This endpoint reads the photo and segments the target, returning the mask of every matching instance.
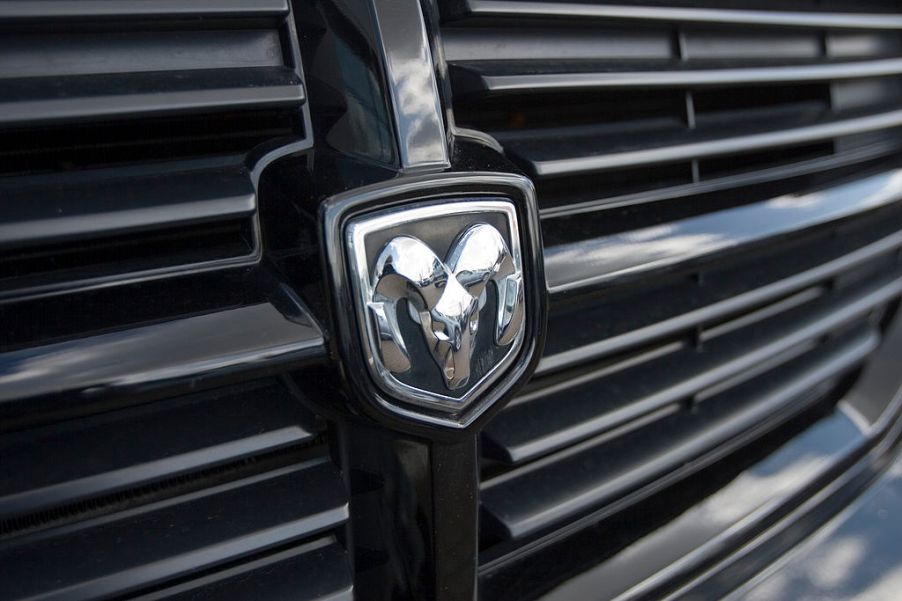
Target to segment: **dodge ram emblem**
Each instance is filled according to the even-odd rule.
[[[400,190],[386,186],[369,193],[347,194],[327,201],[324,211],[324,240],[333,289],[332,305],[336,346],[344,365],[345,383],[355,391],[349,400],[378,410],[374,417],[386,411],[418,422],[465,427],[527,379],[537,361],[544,325],[545,295],[537,212],[529,183],[514,175],[475,176],[458,175],[407,180],[416,183]]]
[[[391,373],[402,374],[411,370],[411,360],[398,321],[399,301],[406,301],[410,318],[421,326],[426,345],[440,369],[448,389],[453,390],[467,386],[471,375],[471,360],[477,347],[481,310],[486,303],[487,285],[493,281],[497,293],[494,344],[508,347],[522,332],[523,316],[522,273],[503,237],[495,227],[481,222],[466,228],[453,243],[447,266],[422,240],[409,236],[399,236],[389,241],[379,254],[371,281],[372,295],[366,299],[378,343],[381,362]]]

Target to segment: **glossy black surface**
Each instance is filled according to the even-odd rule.
[[[798,548],[769,568],[766,572],[734,595],[730,599],[753,601],[778,598],[795,599],[800,601],[829,598],[838,600],[873,599],[891,599],[899,593],[902,570],[902,542],[897,535],[897,517],[902,511],[902,460],[897,458],[876,483],[838,517],[824,526]]]
[[[81,418],[66,428],[51,425],[14,434],[6,433],[0,443],[0,521],[23,513],[44,511],[58,505],[70,505],[89,498],[108,495],[168,478],[311,442],[316,434],[316,424],[283,386],[270,380],[194,395],[156,405],[143,405],[130,410],[115,412],[103,418]],[[40,470],[32,469],[36,453],[53,460]],[[198,432],[197,424],[216,426]]]
[[[718,599],[758,573],[853,503],[893,459],[900,348],[897,309],[902,221],[892,194],[898,169],[897,88],[899,16],[877,2],[852,7],[791,1],[779,10],[750,9],[752,2],[671,2],[672,6],[461,0],[398,4],[353,0],[0,2],[0,77],[10,126],[0,144],[0,195],[12,207],[0,219],[0,323],[0,573],[0,598],[433,599],[442,601],[684,597]],[[321,246],[324,203],[364,197],[373,209],[422,196],[409,169],[421,158],[436,169],[431,196],[517,194],[502,184],[440,185],[455,174],[534,172],[542,212],[525,206],[536,289],[544,292],[540,214],[553,287],[547,351],[533,382],[456,433],[381,412],[343,331],[349,305],[335,300],[336,265]],[[535,343],[517,376],[533,372],[544,327],[537,318]],[[632,60],[636,79],[611,81],[611,75]]]
[[[300,3],[296,17],[299,22],[299,39],[307,76],[311,108],[316,117],[314,128],[318,154],[329,147],[348,157],[360,158],[391,168],[398,168],[400,160],[388,92],[388,83],[385,78],[376,23],[372,18],[371,9],[366,3],[340,0]],[[331,186],[342,186],[345,179],[352,176],[350,172],[328,176],[318,170],[313,175]]]
[[[299,467],[284,468],[267,474],[238,481],[156,506],[150,505],[89,528],[90,522],[82,524],[82,528],[58,531],[49,536],[22,537],[0,547],[4,569],[19,576],[0,581],[0,595],[4,598],[38,598],[64,594],[69,599],[86,599],[125,593],[170,579],[188,575],[273,547],[289,544],[340,524],[348,517],[338,472],[321,462]],[[102,562],[96,559],[98,546],[117,541],[104,554]],[[168,530],[177,534],[168,536],[158,535]]]
[[[371,599],[428,599],[438,601],[474,598],[476,583],[477,525],[478,505],[476,477],[479,466],[474,435],[459,437],[455,442],[431,442],[392,433],[380,428],[347,424],[343,433],[343,464],[349,476],[350,502],[350,536],[354,555],[357,590],[370,591]]]
[[[325,349],[321,333],[296,295],[265,277],[239,279],[237,283],[258,288],[257,295],[250,295],[247,304],[223,307],[202,313],[114,331],[23,348],[9,348],[0,354],[0,408],[4,429],[15,428],[27,423],[81,412],[112,404],[131,404],[169,393],[206,387],[238,378],[281,371],[324,359]],[[13,306],[4,312],[16,316]]]
[[[401,168],[407,170],[440,169],[449,167],[448,148],[442,116],[442,107],[438,92],[429,41],[419,0],[373,0],[372,6],[377,24],[394,116]]]
[[[902,348],[902,326],[897,323],[888,331],[882,349],[876,353],[854,386],[847,390],[835,410],[821,404],[821,412],[797,419],[782,430],[778,429],[733,458],[723,460],[705,472],[707,483],[676,485],[630,509],[596,517],[594,523],[563,531],[540,546],[526,549],[516,555],[486,563],[480,571],[480,589],[486,598],[566,600],[590,597],[607,598],[622,595],[629,599],[661,598],[672,593],[694,599],[718,598],[740,585],[823,524],[857,496],[892,460],[900,432],[898,358]],[[524,580],[523,573],[536,575]]]
[[[597,239],[553,246],[546,251],[548,285],[552,293],[561,293],[598,285],[622,277],[637,277],[651,271],[689,262],[703,256],[793,234],[834,221],[862,215],[869,211],[898,202],[902,197],[902,171],[892,171],[825,189],[797,195],[789,195],[646,229],[634,230]]]
[[[782,11],[721,9],[680,7],[619,5],[615,3],[600,3],[596,4],[523,0],[459,0],[455,9],[463,13],[484,17],[507,15],[527,17],[559,17],[585,19],[612,19],[668,21],[700,23],[718,23],[752,25],[767,25],[805,27],[828,27],[878,29],[902,29],[902,19],[895,15],[869,14],[862,12],[838,12],[830,13]]]

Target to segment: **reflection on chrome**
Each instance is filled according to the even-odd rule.
[[[452,246],[447,265],[422,241],[410,236],[398,236],[387,243],[377,259],[373,279],[373,297],[368,303],[383,364],[392,373],[407,372],[411,367],[410,354],[404,342],[398,320],[398,302],[407,299],[412,318],[420,325],[428,347],[441,370],[447,388],[454,390],[467,384],[470,377],[470,366],[479,325],[479,311],[485,303],[486,287],[491,280],[497,286],[498,304],[494,340],[498,346],[508,346],[522,328],[524,315],[522,277],[502,236],[495,228],[486,224],[475,224],[466,229]]]

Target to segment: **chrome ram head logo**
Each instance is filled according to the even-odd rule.
[[[479,199],[391,209],[350,219],[345,234],[353,308],[361,338],[364,361],[375,384],[392,399],[456,415],[502,378],[513,364],[523,360],[518,356],[526,338],[528,307],[517,209],[512,202],[501,199]]]
[[[411,369],[411,360],[398,321],[398,302],[407,300],[410,318],[420,325],[429,350],[450,390],[460,389],[470,381],[472,360],[480,323],[480,310],[486,303],[486,287],[491,281],[496,285],[497,295],[494,343],[499,346],[508,346],[522,327],[523,318],[522,276],[500,232],[491,225],[480,223],[468,227],[455,242],[445,264],[423,241],[411,236],[397,236],[387,243],[377,259],[372,283],[373,295],[368,305],[379,340],[379,349],[383,364],[392,373],[405,373]]]

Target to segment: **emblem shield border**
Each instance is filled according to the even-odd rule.
[[[538,215],[532,183],[524,176],[502,173],[444,173],[436,175],[410,176],[362,188],[327,199],[320,208],[322,254],[326,276],[326,295],[331,323],[329,343],[334,355],[338,358],[345,388],[351,391],[349,403],[379,421],[388,421],[400,428],[420,427],[424,425],[460,429],[467,428],[494,413],[533,372],[539,360],[544,337],[547,296],[542,259],[542,250]],[[504,365],[484,376],[466,394],[466,403],[454,398],[453,403],[438,407],[435,403],[412,398],[383,383],[372,369],[370,359],[374,355],[369,336],[361,337],[361,319],[368,321],[360,312],[355,277],[349,266],[354,258],[348,240],[348,228],[352,221],[365,215],[418,206],[458,205],[464,213],[494,199],[512,208],[514,217],[510,238],[519,245],[526,311],[523,333],[517,348],[505,354]]]
[[[406,384],[391,373],[384,365],[377,347],[378,334],[367,314],[364,299],[372,296],[373,289],[364,242],[365,237],[372,232],[391,226],[397,226],[431,219],[437,212],[440,216],[494,214],[504,214],[511,234],[509,242],[511,255],[517,270],[522,274],[523,270],[518,221],[515,207],[510,200],[465,200],[420,204],[378,212],[372,217],[360,216],[350,222],[345,232],[346,242],[350,254],[348,258],[353,267],[351,280],[354,296],[358,325],[369,349],[366,362],[376,382],[388,392],[412,403],[453,413],[465,409],[472,399],[492,383],[509,364],[521,346],[526,331],[521,331],[505,352],[500,362],[487,372],[476,382],[468,385],[468,390],[458,397],[447,395]],[[488,319],[483,319],[482,326],[486,327]]]

